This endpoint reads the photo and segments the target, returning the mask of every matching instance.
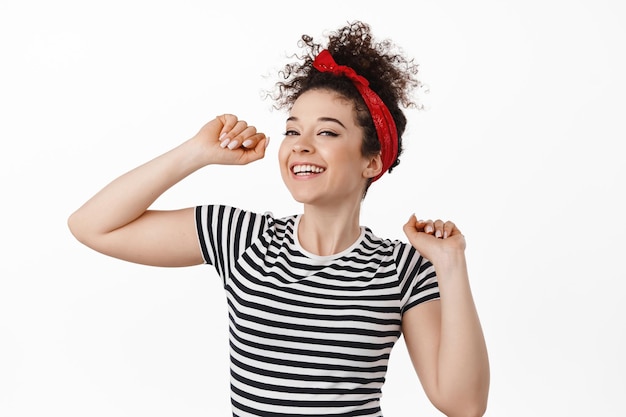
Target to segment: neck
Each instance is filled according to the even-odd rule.
[[[340,252],[348,248],[357,240],[361,233],[360,224],[360,200],[356,205],[323,207],[307,205],[304,206],[304,213],[300,220],[297,232],[300,245],[309,252],[322,256],[332,255]]]

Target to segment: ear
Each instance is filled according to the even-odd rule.
[[[364,178],[373,178],[377,176],[381,171],[383,167],[381,155],[378,154],[369,158],[368,159],[368,163],[365,168],[363,172]]]

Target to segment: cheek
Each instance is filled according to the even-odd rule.
[[[285,163],[288,158],[290,153],[290,149],[287,145],[285,140],[284,140],[280,143],[277,155],[279,162],[284,163]]]
[[[349,170],[353,170],[358,166],[362,165],[363,158],[360,149],[353,146],[347,146],[343,145],[323,150],[325,159],[334,161],[334,164]]]

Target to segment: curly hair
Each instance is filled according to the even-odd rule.
[[[417,107],[411,96],[412,90],[422,85],[416,77],[418,66],[413,59],[407,59],[399,48],[389,40],[376,41],[372,35],[370,25],[357,20],[329,34],[326,48],[315,42],[310,35],[302,35],[299,45],[305,52],[301,55],[295,54],[296,62],[286,64],[280,73],[283,80],[276,83],[274,98],[276,109],[291,108],[296,100],[305,92],[312,89],[334,91],[353,103],[356,111],[356,123],[365,131],[361,149],[362,155],[367,157],[380,154],[381,146],[370,113],[358,90],[348,78],[314,70],[313,61],[322,49],[327,49],[338,64],[349,66],[369,81],[369,87],[376,92],[388,108],[395,122],[398,136],[398,155],[387,172],[391,172],[400,162],[399,158],[403,150],[402,143],[402,136],[406,128],[407,119],[400,107],[408,108]]]

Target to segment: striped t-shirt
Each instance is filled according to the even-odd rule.
[[[391,350],[401,334],[402,314],[415,305],[439,297],[436,275],[431,263],[419,255],[411,245],[395,240],[380,239],[368,228],[362,226],[360,237],[352,246],[333,256],[319,256],[309,253],[300,246],[296,234],[300,215],[275,219],[271,213],[259,214],[226,206],[198,206],[196,210],[196,221],[201,249],[205,262],[214,266],[222,280],[227,296],[230,336],[231,397],[233,416],[255,416],[276,417],[299,416],[381,416],[380,399]]]

